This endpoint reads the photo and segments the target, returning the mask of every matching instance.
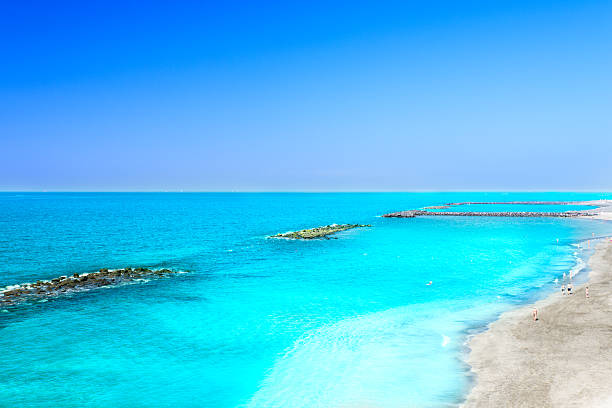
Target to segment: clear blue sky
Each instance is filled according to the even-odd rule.
[[[183,2],[6,2],[0,15],[0,190],[241,190],[324,190],[612,190],[612,2],[606,1],[431,1],[395,2]]]

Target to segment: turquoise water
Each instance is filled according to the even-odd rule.
[[[569,200],[606,198],[603,194],[404,193],[344,194],[75,194],[26,194],[4,193],[0,195],[0,286],[93,271],[101,267],[150,266],[190,271],[172,278],[91,291],[0,310],[0,405],[37,407],[438,407],[459,402],[471,385],[462,356],[466,335],[481,329],[501,312],[554,290],[553,280],[576,265],[580,240],[611,233],[611,226],[603,222],[576,219],[442,218],[385,219],[376,216],[388,212],[456,201]],[[305,241],[265,239],[270,234],[332,223],[370,223],[373,227],[338,233],[337,239]]]

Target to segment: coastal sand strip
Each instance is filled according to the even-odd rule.
[[[592,269],[588,284],[575,287],[575,294],[570,296],[557,293],[533,305],[505,313],[484,332],[472,338],[469,343],[471,350],[468,360],[476,377],[476,384],[464,404],[465,408],[480,407],[612,407],[612,243],[608,240],[599,244],[589,262]],[[539,310],[539,320],[534,322],[531,315],[534,306]],[[585,298],[585,286],[589,287],[590,299]]]

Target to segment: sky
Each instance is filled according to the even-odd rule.
[[[335,1],[245,2],[228,0],[220,2],[90,1],[5,2],[0,21],[0,190],[11,191],[430,191],[475,190],[612,191],[612,3],[608,1]]]

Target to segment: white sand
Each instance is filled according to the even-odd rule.
[[[465,402],[464,407],[612,407],[612,243],[607,240],[600,244],[589,262],[592,268],[587,285],[574,287],[575,295],[565,296],[557,293],[533,305],[503,314],[500,319],[490,325],[489,330],[472,338],[469,344],[471,351],[468,360],[476,377],[476,384]],[[534,306],[539,310],[539,321],[533,322],[531,314]],[[590,299],[585,298],[585,286],[589,287]]]

